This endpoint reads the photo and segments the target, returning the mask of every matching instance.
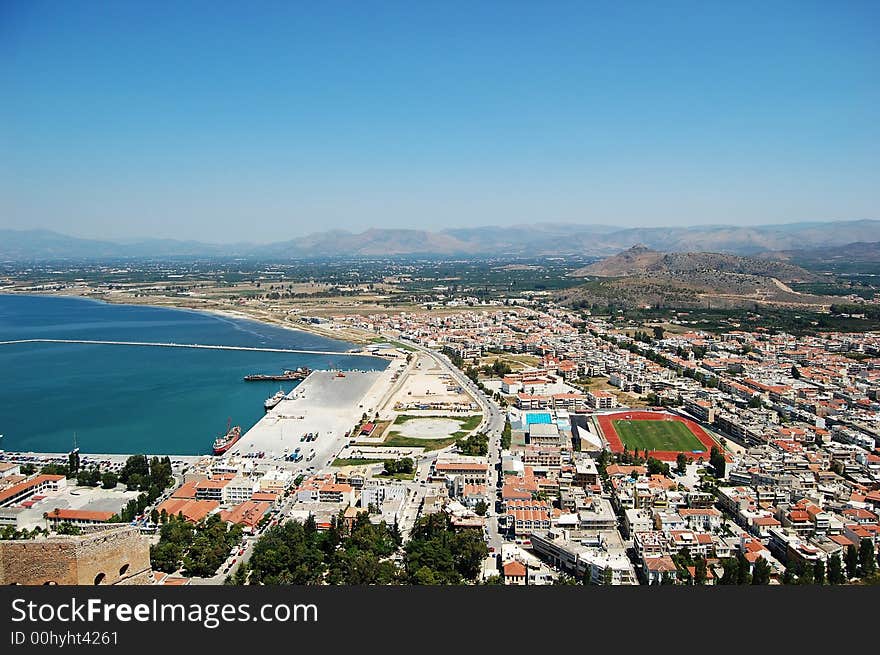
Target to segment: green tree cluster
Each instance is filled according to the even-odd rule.
[[[96,467],[92,467],[85,469],[79,469],[76,476],[77,485],[84,486],[97,487],[101,481],[101,475],[99,469]]]
[[[27,528],[20,530],[11,525],[5,525],[0,530],[0,539],[5,540],[23,540],[32,539],[44,533],[44,530],[38,526],[29,531]]]
[[[480,532],[474,529],[454,530],[449,516],[443,512],[428,515],[419,519],[413,529],[410,540],[406,545],[404,565],[406,580],[412,584],[425,585],[436,585],[459,584],[477,579],[482,562],[488,554],[488,550]]]
[[[502,377],[511,373],[512,370],[509,364],[500,360],[497,357],[491,365],[488,364],[481,367],[481,371],[488,377]]]
[[[191,523],[181,516],[171,516],[167,518],[160,529],[160,540],[150,548],[152,568],[166,572],[174,572],[182,567],[187,576],[212,577],[227,557],[230,550],[240,542],[242,531],[241,526],[235,525],[228,527],[226,522],[221,520],[219,515],[213,514],[197,524]]]
[[[162,458],[154,457],[149,461],[145,455],[134,455],[129,457],[119,474],[118,479],[129,490],[147,491],[153,500],[162,494],[160,493],[173,482],[171,459],[167,457]]]
[[[669,475],[670,471],[670,468],[668,464],[653,457],[648,457],[646,461],[647,470],[650,475],[655,475],[660,474],[665,475]]]
[[[412,459],[407,457],[396,460],[389,459],[384,461],[384,472],[389,475],[400,474],[409,474],[413,473],[414,467],[414,463]]]
[[[484,433],[475,433],[464,439],[458,441],[457,444],[460,452],[466,455],[479,456],[485,456],[488,452],[488,445],[489,437]]]
[[[401,538],[396,526],[388,526],[385,522],[371,523],[367,512],[360,512],[354,521],[350,530],[346,529],[341,516],[332,518],[329,531],[318,531],[313,516],[303,523],[290,521],[272,528],[256,542],[249,564],[249,579],[252,584],[336,584],[340,585],[393,584],[401,582],[402,571],[391,556],[399,549]]]

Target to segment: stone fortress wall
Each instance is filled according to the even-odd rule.
[[[46,584],[69,585],[125,585],[150,584],[152,580],[149,552],[149,541],[134,527],[121,527],[79,536],[55,536],[26,540],[12,540],[0,541],[0,584],[42,585]]]

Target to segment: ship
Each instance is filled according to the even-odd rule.
[[[221,455],[228,451],[241,437],[241,430],[240,426],[230,427],[231,423],[231,419],[228,423],[226,433],[216,439],[213,444],[213,455]]]
[[[279,389],[274,395],[266,399],[264,403],[264,407],[267,412],[272,409],[280,403],[286,396],[286,394],[283,390]]]
[[[312,371],[307,367],[301,367],[294,370],[284,370],[280,375],[262,374],[251,374],[244,377],[245,381],[291,381],[304,380]]]

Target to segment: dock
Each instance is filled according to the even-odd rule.
[[[0,341],[0,346],[7,345],[32,344],[71,344],[152,347],[220,350],[231,351],[263,352],[297,354],[339,356],[348,356],[369,357],[379,359],[388,359],[379,355],[360,351],[334,351],[299,349],[221,345],[201,344],[171,343],[94,340],[48,339],[22,339],[14,340]]]
[[[363,414],[373,416],[391,385],[391,379],[399,364],[390,366],[382,371],[312,371],[310,375],[244,434],[232,448],[230,454],[245,455],[262,452],[269,461],[283,459],[285,451],[292,452],[299,446],[307,458],[314,450],[314,456],[310,461],[302,460],[300,468],[313,465],[317,469],[326,468],[349,441],[346,435],[360,420]],[[300,442],[301,437],[308,432],[319,435],[313,442]]]

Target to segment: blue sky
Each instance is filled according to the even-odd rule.
[[[874,2],[382,2],[18,2],[0,1],[0,228],[40,227],[91,237],[159,236],[221,241],[272,241],[330,228],[406,227],[431,228],[552,221],[641,226],[880,218],[880,3]]]

